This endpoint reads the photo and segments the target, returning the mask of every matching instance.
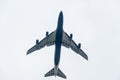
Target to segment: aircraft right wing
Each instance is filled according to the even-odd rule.
[[[29,54],[44,47],[47,45],[48,46],[54,45],[55,41],[55,39],[56,31],[54,31],[51,33],[39,42],[40,41],[36,40],[36,45],[35,45],[27,51],[27,54]]]
[[[79,54],[87,60],[88,60],[88,56],[82,51],[83,50],[79,48],[81,47],[77,45],[72,39],[72,37],[71,39],[69,35],[68,37],[68,34],[64,32],[63,33],[62,45],[68,48],[70,48],[74,51]]]

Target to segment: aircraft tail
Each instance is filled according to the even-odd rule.
[[[54,68],[52,69],[47,73],[46,72],[45,77],[54,76],[54,75],[57,76],[56,75],[63,78],[66,79],[66,77],[64,73],[58,68],[57,74],[55,75],[54,70]]]

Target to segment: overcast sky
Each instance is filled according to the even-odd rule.
[[[26,56],[27,50],[32,47],[35,43],[36,39],[40,40],[44,38],[47,31],[51,32],[55,30],[57,26],[57,22],[58,16],[60,11],[63,11],[64,19],[64,26],[63,24],[64,31],[68,33],[68,34],[73,33],[73,40],[77,43],[82,43],[81,47],[84,52],[88,55],[89,60],[87,61],[79,55],[74,52],[70,49],[62,47],[60,64],[59,67],[62,71],[67,77],[67,80],[120,80],[120,0],[0,0],[0,80],[63,80],[62,78],[56,77],[51,77],[45,78],[44,75],[45,74],[54,67],[54,46],[44,48],[31,54]]]

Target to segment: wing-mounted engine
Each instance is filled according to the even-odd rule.
[[[78,48],[81,48],[81,43],[79,43],[78,46]]]
[[[37,38],[36,43],[36,48],[38,49],[39,40]]]
[[[47,38],[49,34],[49,33],[47,30],[46,35]]]
[[[73,35],[74,34],[70,34],[70,39],[72,39]]]
[[[55,41],[55,30],[53,33],[52,31],[49,35],[49,32],[46,32],[46,45],[49,46],[54,45]]]
[[[37,46],[39,42],[39,41],[37,38],[36,43]]]

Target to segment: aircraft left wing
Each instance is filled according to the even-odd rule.
[[[54,31],[48,35],[46,35],[46,37],[39,42],[40,41],[36,40],[36,45],[35,45],[27,51],[27,54],[29,54],[44,47],[47,45],[48,46],[54,45],[55,41],[55,39],[56,31]]]
[[[71,39],[69,35],[68,37],[68,34],[64,32],[63,33],[62,45],[68,48],[70,48],[75,52],[79,54],[87,60],[88,60],[88,56],[81,50],[83,49],[80,49],[80,44],[79,46],[72,40],[72,36]]]

